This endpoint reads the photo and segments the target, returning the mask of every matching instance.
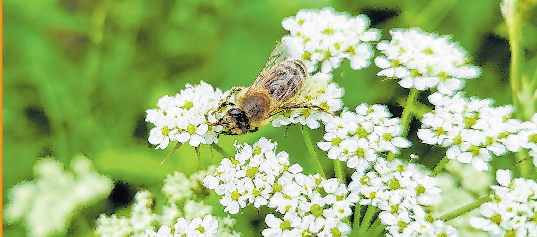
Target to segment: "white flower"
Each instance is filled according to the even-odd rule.
[[[59,233],[65,229],[71,215],[78,209],[82,208],[89,202],[103,198],[110,192],[112,185],[111,180],[106,177],[99,174],[92,170],[91,163],[87,158],[82,156],[74,158],[71,164],[73,171],[64,171],[60,162],[52,159],[45,159],[38,161],[34,167],[36,178],[35,180],[18,184],[9,190],[9,202],[4,213],[5,219],[10,223],[22,219],[28,229],[29,236],[49,236]]]
[[[164,185],[162,189],[171,202],[178,202],[185,198],[191,197],[192,193],[192,188],[190,180],[182,173],[176,171],[172,174],[168,174],[166,179],[164,181]]]
[[[298,229],[291,229],[291,227],[296,227],[299,223],[295,221],[292,222],[288,220],[284,221],[276,217],[272,214],[268,214],[265,218],[266,224],[267,224],[269,228],[262,231],[262,235],[265,236],[269,237],[286,236],[299,236]]]
[[[480,212],[483,217],[472,217],[469,222],[473,227],[487,232],[492,235],[510,235],[515,233],[522,236],[529,236],[536,233],[537,224],[533,220],[537,214],[537,183],[533,180],[529,179],[517,178],[511,181],[509,171],[499,170],[496,175],[497,179],[501,186],[494,186],[490,187],[494,190],[494,201],[483,203],[480,208]]]
[[[375,29],[368,29],[370,23],[368,18],[364,15],[360,15],[356,17],[351,17],[343,13],[337,13],[331,8],[327,8],[320,10],[300,10],[296,16],[287,18],[282,21],[282,25],[284,29],[289,30],[291,35],[283,38],[291,43],[289,47],[293,49],[293,57],[302,59],[306,64],[308,72],[313,72],[320,68],[320,72],[328,73],[339,66],[342,59],[346,58],[350,60],[351,68],[358,70],[369,65],[369,61],[373,54],[372,48],[370,42],[377,41],[380,37],[380,32]]]
[[[370,106],[365,104],[362,104],[356,107],[356,113],[348,111],[343,111],[340,116],[324,120],[326,132],[323,137],[325,141],[318,142],[317,144],[320,149],[328,152],[329,159],[338,159],[342,161],[348,161],[347,166],[355,169],[360,172],[369,167],[369,162],[374,162],[377,157],[377,153],[388,151],[395,153],[399,153],[399,148],[405,148],[410,146],[410,142],[404,138],[400,137],[401,129],[398,118],[389,118],[391,115],[385,106],[375,105]]]
[[[174,226],[175,230],[175,236],[183,236],[183,235],[187,236],[198,237],[196,236],[203,237],[210,237],[215,236],[218,226],[218,222],[213,216],[209,214],[202,219],[199,217],[195,218],[190,222],[183,218],[178,218],[177,222]]]
[[[433,113],[425,113],[422,122],[422,126],[418,133],[418,137],[425,143],[433,145],[440,145],[448,148],[446,156],[451,159],[456,159],[462,163],[471,163],[476,170],[482,171],[488,169],[488,162],[491,158],[491,154],[498,156],[504,155],[508,151],[517,151],[524,144],[519,137],[523,130],[523,125],[518,121],[513,119],[509,119],[512,108],[508,106],[493,108],[491,100],[482,100],[475,98],[466,98],[460,93],[453,96],[446,96],[439,93],[435,93],[428,97],[430,102],[435,105],[435,109]]]
[[[220,89],[214,90],[211,85],[201,81],[200,85],[193,86],[186,83],[186,89],[181,90],[175,97],[167,96],[162,97],[158,102],[155,109],[146,110],[147,115],[146,121],[154,124],[156,127],[151,129],[148,141],[152,144],[158,145],[156,149],[165,149],[171,141],[176,141],[182,143],[189,142],[190,146],[196,147],[202,144],[208,144],[217,143],[217,132],[221,130],[221,126],[208,127],[207,122],[216,122],[216,117],[212,113],[217,107],[219,103],[225,96]]]
[[[466,65],[466,52],[456,44],[450,42],[449,38],[445,36],[441,37],[414,29],[407,30],[403,29],[394,29],[389,32],[392,36],[392,41],[382,41],[377,46],[383,55],[375,58],[375,62],[378,67],[383,69],[376,75],[402,79],[398,83],[405,88],[415,88],[419,90],[423,90],[434,87],[441,93],[449,95],[463,88],[466,79],[476,78],[480,73],[477,67]]]
[[[203,180],[204,185],[210,189],[214,189],[216,193],[223,196],[219,202],[227,208],[223,209],[231,214],[237,214],[239,209],[244,207],[248,204],[253,204],[258,208],[263,205],[267,204],[273,189],[273,185],[276,184],[276,177],[281,175],[289,166],[288,154],[284,152],[275,153],[276,144],[263,137],[251,146],[247,144],[243,146],[236,144],[237,149],[237,153],[234,158],[224,158],[216,169],[215,175],[207,175]],[[293,166],[292,170],[296,170],[297,166]]]
[[[173,235],[171,233],[172,229],[169,227],[165,225],[164,225],[159,228],[158,232],[154,232],[153,230],[147,229],[146,232],[146,236],[153,237],[173,237]]]
[[[436,227],[426,220],[430,214],[425,211],[422,206],[428,206],[441,201],[440,198],[440,190],[436,185],[435,179],[428,176],[426,172],[416,165],[412,164],[405,164],[398,160],[388,162],[383,159],[378,158],[375,165],[365,174],[356,172],[351,175],[352,181],[349,185],[352,194],[361,196],[360,205],[371,205],[380,209],[379,217],[386,228],[389,234],[396,236],[400,234],[407,235],[411,232],[426,235],[431,235],[439,228],[445,228],[441,226]]]

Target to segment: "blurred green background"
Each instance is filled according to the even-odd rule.
[[[67,168],[74,155],[83,154],[93,161],[97,171],[114,179],[119,184],[107,202],[86,216],[87,225],[75,225],[68,232],[86,235],[94,226],[94,220],[100,212],[112,213],[117,208],[129,203],[134,192],[141,189],[159,190],[167,174],[177,170],[189,175],[199,167],[194,148],[183,146],[160,167],[161,162],[172,149],[156,150],[146,141],[151,127],[145,121],[145,110],[153,108],[160,97],[177,93],[188,83],[197,84],[202,80],[225,91],[234,85],[246,86],[252,83],[277,41],[288,33],[280,25],[285,17],[294,16],[299,9],[318,9],[329,6],[352,15],[367,14],[371,19],[373,27],[382,29],[383,39],[389,39],[389,28],[416,27],[442,35],[449,35],[468,51],[471,63],[482,67],[482,77],[467,83],[467,95],[495,99],[495,106],[511,103],[511,94],[508,80],[509,50],[498,0],[465,1],[447,0],[365,0],[359,1],[287,0],[166,0],[160,1],[138,0],[42,0],[36,1],[4,0],[3,90],[3,207],[7,202],[8,189],[19,182],[33,178],[32,166],[39,158],[51,156],[62,161]],[[361,102],[386,104],[396,117],[402,112],[398,102],[405,98],[407,91],[400,88],[396,82],[376,78],[376,66],[353,72],[345,62],[334,74],[334,80],[348,91],[343,98],[346,106],[352,109]],[[309,174],[314,172],[298,126],[290,127],[287,138],[283,136],[285,129],[267,126],[254,134],[220,138],[220,145],[228,152],[234,154],[233,141],[253,143],[263,135],[279,143],[278,149],[290,152],[291,162],[299,162]],[[431,157],[431,165],[442,156],[443,149],[419,145],[412,130],[409,137],[415,142],[412,152]],[[255,210],[247,210],[240,218],[254,224],[244,229],[259,233],[265,223]],[[219,161],[220,155],[203,146],[201,150],[202,169]],[[22,226],[3,225],[5,235],[10,236],[25,235]],[[311,131],[313,140],[320,140],[323,130]],[[425,102],[427,93],[422,93],[420,101]],[[330,168],[331,162],[325,160],[326,166]],[[334,173],[327,168],[328,176]]]

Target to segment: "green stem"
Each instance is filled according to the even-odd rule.
[[[317,171],[325,180],[326,178],[326,176],[323,169],[319,159],[313,147],[309,134],[303,125],[301,129],[304,141],[305,141],[309,154],[310,152],[310,157],[314,158],[316,161],[316,165]]]
[[[441,172],[441,171],[450,159],[447,157],[443,157],[441,161],[437,164],[429,176],[432,177],[434,177]]]
[[[380,218],[377,218],[366,233],[365,236],[379,236],[382,231],[385,227],[382,225],[381,220]]]
[[[221,147],[217,144],[213,143],[214,144],[211,144],[212,149],[213,148],[220,154],[224,157],[226,158],[230,158],[231,156]]]
[[[341,161],[339,159],[335,159],[333,160],[334,164],[334,168],[336,177],[343,183],[347,183],[346,182],[345,176],[343,170],[341,166]]]
[[[377,209],[376,207],[369,205],[367,206],[367,210],[361,223],[361,225],[358,231],[358,235],[356,236],[366,236],[365,234],[366,232],[369,228],[371,224],[371,221]]]
[[[173,153],[183,145],[183,143],[178,142],[174,147],[172,150],[167,156],[160,164],[161,166]]]
[[[524,63],[532,61],[526,58],[525,53],[523,34],[523,26],[526,16],[528,7],[523,5],[523,1],[504,1],[502,4],[502,12],[505,18],[507,24],[509,35],[509,41],[511,53],[510,78],[511,86],[512,90],[513,104],[516,109],[514,117],[523,121],[529,121],[536,111],[537,97],[537,88],[536,81],[531,79],[537,77],[537,70],[533,76],[530,75],[531,72],[527,68],[529,64]],[[518,164],[519,177],[530,177],[536,170],[530,162],[525,162]],[[516,162],[522,161],[527,155],[526,151],[516,152]]]
[[[354,213],[353,226],[350,237],[351,236],[356,236],[358,231],[360,227],[361,210],[363,206],[362,206],[357,203],[355,205]]]
[[[402,137],[406,137],[408,133],[409,127],[410,122],[412,118],[412,114],[411,113],[414,109],[414,105],[419,93],[418,89],[412,88],[407,98],[401,118],[401,123],[402,132],[400,136]],[[394,153],[390,152],[387,158],[388,161],[392,161],[395,157]]]
[[[464,206],[452,212],[446,214],[436,219],[439,219],[437,220],[447,221],[471,211],[476,208],[480,207],[483,203],[492,201],[492,197],[490,196],[486,196],[484,197],[479,199],[474,202]]]
[[[387,226],[385,226],[381,223],[380,218],[377,218],[377,219],[373,225],[374,227],[373,231],[370,236],[381,236],[381,234],[386,227]],[[378,220],[378,225],[375,226],[375,223],[376,225]]]

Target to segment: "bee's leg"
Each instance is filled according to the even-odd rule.
[[[332,112],[329,111],[325,108],[315,105],[307,103],[301,103],[299,104],[293,104],[286,106],[281,107],[270,115],[270,117],[275,115],[283,111],[291,109],[301,108],[314,109],[321,112],[325,112],[335,116]]]
[[[250,127],[249,131],[248,129],[247,132],[248,133],[253,133],[258,131],[258,127]]]
[[[226,101],[223,102],[219,104],[219,105],[215,111],[213,111],[213,115],[214,114],[219,111],[223,108],[228,105],[234,105],[234,104],[228,101],[227,102],[227,98]]]
[[[228,135],[237,135],[239,134],[229,131],[221,131],[217,134],[219,135],[221,134]]]
[[[237,86],[233,86],[230,90],[225,100],[225,101],[229,101],[229,100],[234,93],[235,95],[235,93],[240,91],[246,87]]]
[[[243,87],[237,86],[233,86],[230,90],[227,96],[223,101],[224,102],[220,103],[216,110],[213,113],[213,114],[219,111],[223,108],[228,105],[235,105],[229,101],[232,95],[241,90],[245,88]]]

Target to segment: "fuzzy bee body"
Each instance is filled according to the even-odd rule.
[[[221,102],[217,110],[218,111],[225,107],[229,107],[222,118],[212,125],[222,125],[226,130],[221,132],[221,134],[238,135],[257,131],[259,127],[263,126],[269,121],[271,117],[285,110],[295,108],[312,108],[325,111],[323,108],[302,102],[297,100],[308,78],[308,74],[305,66],[303,62],[299,60],[290,59],[284,43],[280,43],[272,52],[260,73],[253,84],[249,87],[245,88],[235,87],[230,90],[228,97]],[[230,102],[231,95],[237,93],[234,103]]]

